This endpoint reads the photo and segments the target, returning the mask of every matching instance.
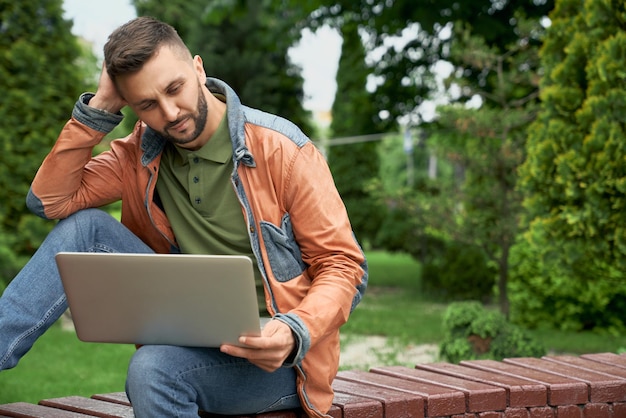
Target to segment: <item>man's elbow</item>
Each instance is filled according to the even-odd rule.
[[[26,200],[26,205],[29,210],[34,214],[40,217],[45,219],[49,219],[45,213],[43,202],[35,195],[31,187],[27,195]]]

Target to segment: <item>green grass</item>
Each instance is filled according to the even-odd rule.
[[[430,343],[438,343],[443,337],[441,322],[446,305],[441,303],[433,302],[420,293],[421,266],[407,254],[395,254],[374,251],[367,253],[369,268],[369,287],[362,302],[342,329],[342,333],[368,335],[378,335],[397,338],[404,342],[409,342],[417,344]]]
[[[443,338],[442,321],[447,304],[433,301],[426,295],[420,292],[420,280],[421,272],[420,265],[408,255],[379,252],[367,252],[370,269],[370,286],[362,302],[342,329],[343,333],[369,335],[379,335],[396,338],[405,343],[423,344],[441,342]],[[626,347],[626,336],[616,336],[604,335],[592,332],[571,332],[548,329],[528,330],[528,332],[543,344],[550,353],[579,355],[587,353],[606,352],[615,352]]]
[[[530,330],[529,333],[542,343],[550,353],[559,354],[569,354],[578,355],[590,353],[610,352],[615,353],[626,348],[626,335],[619,336],[605,335],[588,331],[583,332],[563,331],[548,329],[538,329],[536,330]]]
[[[369,272],[369,283],[370,287],[395,287],[417,292],[420,288],[421,266],[410,255],[383,252],[379,251],[371,251],[366,253],[368,262]]]
[[[443,337],[441,321],[447,305],[421,300],[416,292],[390,288],[376,288],[372,287],[368,292],[359,306],[352,314],[350,319],[342,328],[342,333],[368,335],[377,335],[398,338],[405,342],[411,342],[416,344],[437,343],[441,341]]]
[[[42,399],[74,395],[90,396],[96,393],[123,391],[127,364],[134,350],[133,346],[124,345],[84,343],[79,341],[73,332],[63,331],[59,326],[54,326],[36,344],[15,369],[0,373],[0,403],[23,401],[35,403]],[[442,318],[448,305],[433,301],[420,292],[420,265],[408,256],[381,252],[368,252],[368,260],[370,267],[370,286],[362,302],[342,329],[343,336],[378,335],[390,337],[390,344],[397,349],[411,345],[440,342],[444,336],[442,328]],[[552,353],[577,355],[596,352],[615,352],[626,346],[626,336],[614,337],[589,333],[578,333],[549,330],[532,330],[532,334]]]
[[[21,401],[35,403],[42,399],[74,395],[90,396],[97,393],[105,393],[123,391],[128,361],[135,348],[129,345],[103,344],[85,343],[78,340],[73,331],[65,331],[56,323],[46,334],[39,339],[29,353],[24,356],[16,368],[0,372],[0,404]]]

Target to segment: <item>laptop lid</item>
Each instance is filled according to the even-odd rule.
[[[216,347],[224,343],[238,344],[238,337],[243,334],[260,335],[260,322],[252,262],[247,256],[93,253],[60,252],[55,256],[78,338],[83,341],[94,342]]]

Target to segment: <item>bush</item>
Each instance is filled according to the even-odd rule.
[[[9,233],[0,226],[0,281],[6,286],[23,267],[41,244],[54,224],[54,222],[48,221],[33,215],[25,215],[20,220],[17,230]],[[0,290],[5,289],[1,285]],[[16,252],[16,248],[21,249]]]
[[[477,300],[487,303],[492,297],[497,273],[496,269],[489,265],[486,257],[480,248],[472,245],[456,242],[450,242],[446,247],[441,256],[429,259],[424,265],[422,278],[423,290],[427,293],[439,296],[448,301]]]
[[[511,320],[515,323],[530,328],[546,326],[566,331],[579,331],[590,330],[617,335],[622,335],[626,329],[626,274],[613,266],[607,265],[597,260],[581,257],[580,263],[571,268],[560,262],[557,257],[542,258],[538,251],[524,240],[512,247],[510,259],[511,272],[509,284],[511,311]],[[574,251],[565,245],[563,251]]]
[[[383,248],[388,251],[397,252],[401,252],[409,254],[416,260],[423,263],[427,260],[432,259],[441,255],[445,249],[445,242],[440,238],[426,232],[424,224],[420,222],[414,214],[403,207],[399,206],[388,209],[387,214],[378,233],[374,243],[376,247]]]
[[[0,295],[4,290],[4,289],[12,279],[21,267],[20,260],[13,250],[16,240],[13,234],[7,234],[3,232],[3,229],[0,225]]]
[[[456,364],[463,360],[488,359],[499,360],[512,357],[540,357],[545,354],[546,350],[522,329],[515,325],[508,322],[504,316],[497,311],[487,310],[479,301],[467,301],[451,303],[444,315],[443,325],[445,334],[444,340],[440,346],[440,357]]]

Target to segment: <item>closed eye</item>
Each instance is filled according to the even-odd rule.
[[[154,101],[146,101],[148,102],[144,102],[140,107],[141,111],[145,111],[149,110],[154,107],[156,102]]]
[[[175,95],[180,92],[180,91],[182,87],[183,83],[179,83],[169,87],[167,90],[167,94],[170,95]]]

